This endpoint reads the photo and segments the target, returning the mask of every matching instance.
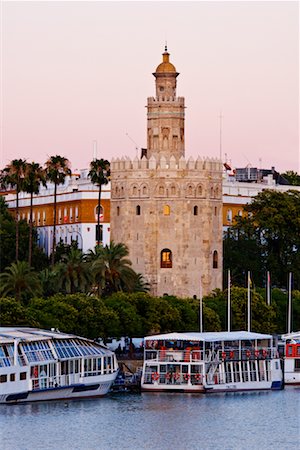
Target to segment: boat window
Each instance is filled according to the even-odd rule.
[[[10,376],[10,381],[13,382],[15,381],[15,373],[11,373]]]
[[[55,358],[53,354],[47,341],[40,341],[36,342],[22,343],[21,346],[22,349],[27,358],[28,362],[35,362],[48,360],[54,360]]]
[[[0,375],[0,383],[4,383],[7,382],[7,375]]]
[[[300,359],[295,359],[295,372],[300,372]]]
[[[27,376],[27,373],[25,372],[21,372],[20,375],[20,380],[26,380]]]

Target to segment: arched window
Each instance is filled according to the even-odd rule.
[[[193,213],[196,217],[198,214],[198,207],[196,204],[193,209]]]
[[[176,195],[176,188],[173,184],[171,187],[171,195]]]
[[[166,215],[170,215],[170,206],[168,205],[164,205],[163,210],[163,214]]]
[[[143,186],[142,191],[143,195],[147,195],[148,191],[147,193],[147,186]]]
[[[120,208],[121,207],[117,206],[117,216],[121,215],[120,214]]]
[[[202,187],[203,186],[199,185],[197,187],[197,196],[200,196],[201,198],[202,194]]]
[[[231,223],[232,221],[232,211],[233,210],[229,209],[227,211],[227,222]]]
[[[215,250],[213,253],[213,267],[214,269],[218,268],[218,252]]]
[[[136,215],[141,215],[141,209],[140,205],[137,205],[136,208]]]
[[[104,210],[101,204],[100,207],[100,221],[102,222],[104,218]],[[98,218],[98,204],[95,208],[95,219],[97,222]]]
[[[164,186],[159,186],[159,195],[164,195]]]
[[[138,194],[138,189],[135,185],[132,189],[132,192],[133,196],[137,196]]]
[[[243,214],[242,210],[239,210],[238,212],[238,216],[241,217],[243,216]]]
[[[161,268],[172,268],[172,254],[171,250],[167,249],[163,249],[161,252]]]

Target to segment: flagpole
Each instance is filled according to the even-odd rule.
[[[289,277],[288,294],[288,334],[292,333],[291,332],[291,321],[292,303],[291,299],[292,283],[292,274],[293,273],[289,272]]]
[[[270,298],[270,273],[271,272],[267,271],[267,304],[269,307],[271,303]]]
[[[202,279],[200,275],[200,291],[199,308],[199,321],[200,333],[204,332],[203,331],[203,313],[202,296]]]
[[[231,282],[230,269],[228,269],[228,332],[230,332],[231,326],[231,322],[230,324],[231,318],[231,300],[230,296],[231,296],[230,288]]]
[[[250,279],[251,281],[250,275],[250,271],[248,271],[248,297],[247,314],[247,318],[248,332],[252,331],[251,330],[251,326],[250,322],[251,318],[250,309]]]

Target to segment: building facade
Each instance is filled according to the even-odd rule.
[[[220,160],[185,158],[184,135],[184,97],[176,97],[176,82],[178,74],[174,66],[169,60],[169,54],[166,49],[163,55],[163,60],[154,73],[156,92],[156,96],[148,98],[147,109],[147,148],[142,157],[131,160],[127,158],[112,160],[111,165],[111,239],[117,242],[123,242],[129,247],[129,256],[136,271],[143,274],[150,284],[153,295],[161,296],[165,294],[186,297],[200,296],[222,286],[222,166]]]
[[[78,241],[78,248],[86,252],[90,249],[94,249],[96,242],[97,208],[98,204],[98,187],[92,184],[88,176],[88,170],[86,169],[73,174],[71,177],[67,177],[64,184],[58,186],[57,195],[56,243],[62,242],[65,244],[71,244],[71,241]],[[39,246],[44,249],[45,253],[49,256],[52,250],[53,234],[53,228],[54,186],[49,182],[46,188],[41,186],[40,193],[33,198],[33,225],[37,230]],[[100,240],[103,245],[109,244],[110,238],[110,185],[104,185],[102,189],[100,216]],[[25,220],[29,222],[30,212],[30,195],[22,191],[19,195],[19,216],[21,220]],[[14,193],[10,193],[5,196],[10,210],[14,213],[16,200]]]

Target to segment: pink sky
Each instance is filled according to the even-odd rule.
[[[166,38],[171,61],[179,72],[177,94],[186,98],[186,156],[219,157],[219,112],[223,113],[223,152],[235,167],[244,167],[249,163],[254,167],[270,168],[273,164],[278,171],[299,170],[299,2],[53,2],[2,2],[2,40],[1,105],[2,111],[1,168],[14,158],[25,158],[43,163],[49,155],[60,154],[69,158],[73,169],[87,167],[93,156],[93,141],[98,141],[98,157],[110,158],[125,155],[135,158],[135,146],[126,133],[141,147],[146,147],[146,97],[155,95],[153,71],[160,62]]]

